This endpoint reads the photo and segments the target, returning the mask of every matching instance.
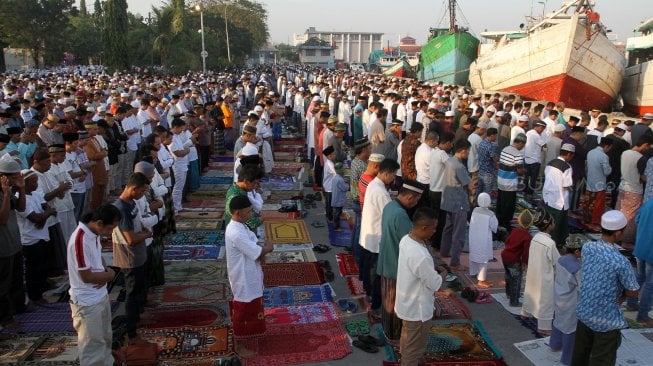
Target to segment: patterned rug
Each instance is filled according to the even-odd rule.
[[[221,162],[230,163],[233,165],[234,158],[230,155],[225,155],[221,156],[215,156],[210,159],[214,162]]]
[[[264,287],[290,286],[317,285],[325,283],[324,272],[317,262],[308,262],[306,263],[287,263],[263,264],[264,282]]]
[[[224,211],[180,211],[176,218],[178,220],[203,220],[207,219],[211,220],[222,219],[224,214]]]
[[[312,242],[311,241],[307,228],[303,220],[286,220],[284,221],[268,221],[264,223],[265,229],[265,237],[267,242],[274,244],[308,243]]]
[[[307,243],[303,244],[275,244],[274,247],[274,252],[293,251],[303,250],[307,249],[311,249],[315,246],[311,243]]]
[[[338,314],[332,303],[328,302],[307,305],[271,308],[265,310],[265,319],[267,325],[296,324],[306,324],[324,322],[336,320],[338,319]]]
[[[303,197],[303,190],[281,191],[271,191],[269,198],[265,201],[268,203],[280,203],[285,200],[289,200],[294,199],[297,197]]]
[[[340,273],[343,277],[348,276],[359,276],[359,269],[357,264],[353,255],[349,253],[342,252],[336,254],[336,258],[338,266]]]
[[[210,245],[201,246],[194,245],[178,245],[174,246],[167,246],[163,252],[164,260],[168,260],[172,261],[179,260],[217,260],[220,256],[220,250],[225,247]]]
[[[314,251],[310,249],[303,249],[305,250],[293,251],[276,252],[268,253],[265,257],[265,263],[269,264],[280,263],[290,263],[313,262],[317,261]]]
[[[330,244],[334,246],[345,247],[350,247],[353,233],[350,227],[347,219],[340,219],[340,226],[343,231],[335,231],[332,223],[327,223],[327,227],[329,235]]]
[[[20,336],[0,343],[0,364],[42,365],[75,365],[79,364],[78,358],[77,339],[77,334],[48,334],[35,336],[33,335]]]
[[[326,302],[332,302],[333,300],[332,290],[329,284],[325,284],[323,285],[293,286],[283,286],[264,289],[263,298],[265,308],[271,308],[295,306]]]
[[[267,174],[261,179],[261,183],[263,184],[272,183],[276,184],[277,183],[293,183],[297,180],[295,174],[287,174],[277,173],[271,172],[273,173]]]
[[[210,220],[190,220],[176,221],[176,227],[177,231],[213,231],[222,229],[223,221],[221,220]]]
[[[171,284],[175,283],[196,284],[213,283],[217,282],[226,283],[228,280],[226,261],[175,261],[169,263],[164,266],[166,283]]]
[[[230,184],[234,182],[233,176],[206,176],[206,175],[200,177],[200,184]]]
[[[244,346],[257,352],[257,356],[246,361],[246,365],[251,366],[286,365],[308,363],[316,363],[343,358],[352,351],[349,339],[340,322],[335,321],[307,324],[294,324],[268,325],[264,336],[248,338],[243,340]]]
[[[295,220],[300,218],[300,213],[298,212],[285,212],[271,211],[267,211],[263,210],[265,211],[261,211],[261,216],[264,221],[273,220],[284,220],[286,219]]]
[[[15,315],[15,319],[18,324],[17,328],[7,329],[9,328],[3,328],[0,333],[22,334],[33,333],[48,333],[71,332],[76,332],[73,326],[71,309],[69,303],[62,303],[40,304],[34,303],[34,312],[26,312]],[[118,310],[119,303],[111,302],[112,311]]]
[[[183,208],[220,208],[224,207],[224,201],[217,199],[193,199],[183,204]]]
[[[229,183],[225,184],[204,184],[200,186],[197,190],[197,192],[205,192],[222,191],[226,192],[232,185],[232,183]]]
[[[463,319],[472,320],[472,314],[466,305],[454,294],[450,294],[443,292],[435,292],[435,305],[436,309],[434,319],[440,320],[443,319]]]
[[[217,304],[177,306],[167,306],[154,308],[148,311],[152,315],[153,319],[144,327],[151,328],[177,328],[187,326],[223,326],[228,317],[229,312],[227,303]]]
[[[215,231],[186,231],[169,235],[165,241],[166,245],[174,246],[189,245],[194,245],[217,246],[224,245],[224,231],[220,230]]]
[[[233,178],[233,169],[229,170],[221,169],[210,169],[201,176],[203,177],[229,177]]]
[[[151,300],[158,306],[162,306],[204,304],[212,304],[229,300],[231,297],[231,292],[229,286],[224,283],[218,283],[214,284],[203,284],[181,285],[167,285],[153,288],[151,292]]]
[[[230,328],[226,326],[218,327],[191,327],[175,328],[153,329],[139,329],[138,332],[141,337],[149,342],[157,344],[159,361],[213,357],[218,357],[232,355],[234,351],[233,334]]]
[[[220,200],[224,201],[224,200],[226,196],[226,190],[222,191],[209,191],[199,190],[188,194],[188,199],[190,200],[203,199],[213,199]]]
[[[260,186],[262,190],[279,191],[295,191],[301,189],[301,183],[289,182],[261,182]]]
[[[362,281],[359,280],[358,277],[354,276],[348,276],[350,277],[346,277],[346,281],[349,288],[352,294],[352,295],[357,296],[366,294],[365,293]]]

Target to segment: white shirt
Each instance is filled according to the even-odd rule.
[[[450,158],[447,152],[437,147],[431,150],[430,157],[429,169],[430,179],[430,191],[437,192],[443,192],[444,188],[444,184],[443,182],[445,162]]]
[[[262,268],[258,259],[263,249],[258,245],[256,236],[245,224],[232,220],[226,227],[225,236],[226,260],[229,280],[233,294],[233,300],[241,302],[249,302],[263,295],[263,273]]]
[[[138,145],[141,141],[141,136],[140,132],[141,128],[140,124],[134,116],[130,116],[123,119],[122,124],[123,129],[126,131],[134,129],[137,129],[138,131],[130,135],[128,133],[128,139],[126,143],[127,147],[130,151],[134,151],[138,150]]]
[[[539,134],[534,130],[529,130],[526,135],[527,139],[524,150],[525,162],[527,164],[541,163],[542,157],[542,147],[547,143],[546,139],[543,135]]]
[[[433,318],[434,304],[434,292],[438,290],[442,283],[442,278],[436,271],[432,257],[425,245],[414,240],[409,235],[405,235],[401,240],[399,244],[399,254],[398,261],[397,282],[396,287],[404,291],[397,291],[395,302],[395,310],[397,317],[403,320],[428,322]]]
[[[637,163],[642,156],[642,154],[633,150],[625,150],[621,156],[621,168],[622,178],[619,187],[619,189],[626,192],[630,192],[638,194],[643,194],[643,186],[640,180],[640,175],[637,167]]]
[[[173,134],[171,142],[169,148],[172,153],[174,159],[173,168],[182,171],[188,171],[188,155],[183,156],[178,156],[174,154],[177,151],[185,150],[184,145],[184,139],[181,134]]]
[[[40,228],[27,218],[32,213],[40,214],[44,212],[42,205],[46,202],[42,193],[38,190],[26,195],[26,200],[25,211],[21,212],[17,210],[17,220],[21,238],[21,243],[23,246],[27,246],[35,244],[41,240],[50,241],[49,233],[47,224]],[[50,216],[48,219],[54,218],[56,224],[56,217]]]
[[[416,151],[415,158],[416,175],[416,179],[419,183],[426,184],[430,184],[430,162],[431,152],[434,150],[426,143],[422,143]]]
[[[150,122],[149,124],[150,116],[147,112],[147,110],[139,109],[139,111],[137,114],[137,119],[140,125],[142,137],[145,138],[149,136],[152,132],[152,128]]]
[[[77,157],[77,153],[73,151],[74,152],[66,152],[66,158],[62,164],[61,164],[63,169],[68,172],[78,173],[82,171],[79,165]],[[86,193],[86,185],[85,180],[80,182],[79,178],[73,178],[73,187],[71,191],[73,193]]]
[[[189,147],[190,151],[188,155],[187,155],[189,163],[193,161],[198,160],[198,153],[196,148],[195,145],[191,139],[192,134],[191,131],[187,130],[182,133],[183,136],[184,134],[186,139],[183,144],[187,147]]]
[[[565,210],[569,209],[569,187],[573,186],[572,173],[572,168],[570,167],[564,172],[554,167],[547,165],[544,171],[545,178],[543,188],[543,199],[546,204],[551,207],[560,210]]]
[[[324,157],[324,165],[323,180],[322,185],[325,192],[332,192],[332,186],[333,180],[336,174],[334,162]]]
[[[517,125],[516,125],[512,127],[511,126],[510,143],[511,144],[512,144],[517,135],[521,133],[526,135],[526,131],[521,127]]]
[[[479,168],[478,159],[478,147],[482,141],[482,137],[476,133],[472,133],[467,139],[470,144],[471,144],[467,161],[467,166],[469,173],[473,173],[478,172]]]
[[[173,156],[165,145],[161,144],[160,148],[157,154],[159,162],[164,172],[170,172],[170,168],[173,166],[174,160]],[[171,177],[169,176],[165,180],[166,187],[170,187],[172,184]]]
[[[362,247],[373,253],[379,253],[379,244],[381,237],[381,222],[383,210],[386,204],[390,202],[391,198],[383,182],[376,176],[369,184],[366,191],[362,214],[360,240],[359,242]]]
[[[71,302],[77,305],[86,306],[91,306],[97,304],[108,295],[106,285],[97,289],[93,283],[85,283],[81,278],[79,271],[84,270],[89,270],[92,272],[106,272],[102,263],[101,246],[98,236],[91,231],[85,224],[80,223],[73,232],[67,243],[67,264],[70,286],[69,291]]]

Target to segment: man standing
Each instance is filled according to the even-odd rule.
[[[542,149],[547,146],[547,138],[542,134],[546,127],[546,123],[542,121],[536,121],[533,129],[528,131],[526,135],[527,139],[524,152],[525,159],[526,175],[524,181],[524,192],[527,197],[532,196],[533,192],[539,187],[538,182],[542,157]]]
[[[608,184],[607,188],[610,193],[611,197],[610,207],[613,209],[616,207],[619,187],[621,180],[621,157],[624,151],[628,150],[630,148],[630,144],[624,139],[625,134],[628,128],[624,123],[619,123],[614,129],[613,133],[607,136],[606,139],[610,139],[613,141],[612,148],[607,152],[612,172],[607,178]]]
[[[482,122],[477,125],[475,132],[470,135],[467,140],[470,144],[470,147],[467,159],[467,168],[471,181],[469,187],[469,200],[471,204],[475,201],[476,191],[478,184],[479,167],[478,154],[478,147],[481,143],[486,133],[487,127],[488,129],[487,123]]]
[[[612,365],[616,363],[617,350],[621,342],[621,329],[629,327],[620,310],[620,304],[627,298],[637,297],[638,285],[630,263],[626,257],[619,252],[617,243],[620,239],[627,224],[627,219],[621,212],[613,210],[604,213],[601,219],[602,234],[600,239],[583,245],[581,253],[582,258],[580,295],[576,311],[578,319],[574,349],[571,362],[571,366],[602,365]]]
[[[427,242],[434,233],[437,225],[437,217],[435,211],[426,207],[418,208],[413,216],[413,224],[411,232],[402,238],[400,243],[397,270],[397,282],[396,287],[402,289],[397,295],[395,302],[395,311],[398,318],[402,320],[402,328],[400,341],[401,365],[416,366],[424,354],[427,339],[430,331],[434,308],[434,292],[439,289],[447,275],[447,270],[439,265],[436,269],[432,256],[427,247]]]
[[[436,212],[438,216],[438,223],[436,232],[432,239],[432,243],[433,247],[439,249],[441,244],[441,240],[446,220],[446,212],[441,209],[442,195],[444,188],[443,174],[446,161],[450,158],[449,153],[453,147],[454,135],[450,133],[444,133],[439,139],[439,145],[431,151],[429,166],[430,184],[429,191],[430,205]]]
[[[444,171],[444,188],[441,206],[442,210],[446,211],[446,224],[443,232],[443,236],[441,246],[441,253],[442,257],[451,257],[450,266],[451,270],[464,270],[460,263],[460,256],[465,240],[467,221],[467,215],[470,208],[469,194],[471,179],[465,167],[462,162],[469,157],[470,143],[466,140],[458,140],[454,146],[454,155],[446,161]]]
[[[383,155],[387,158],[392,159],[396,161],[398,160],[398,152],[397,148],[400,142],[401,138],[402,128],[403,122],[398,119],[393,119],[391,123],[390,128],[386,131],[385,135],[385,139]]]
[[[266,329],[263,302],[263,274],[261,263],[265,255],[273,251],[273,245],[267,242],[263,248],[257,244],[257,237],[246,224],[252,211],[252,204],[246,196],[236,196],[230,202],[228,207],[231,213],[231,220],[225,230],[225,244],[228,276],[233,294],[233,299],[230,303],[230,315],[236,340],[235,350],[240,356],[245,358],[254,356],[255,352],[244,347],[240,344],[238,337],[255,335],[264,333]]]
[[[372,145],[372,153],[383,153],[385,149],[385,123],[388,113],[387,109],[383,108],[379,108],[376,114],[377,118],[370,122],[369,133],[369,139]]]
[[[410,232],[412,224],[407,211],[416,206],[423,192],[421,185],[413,181],[405,181],[402,186],[396,199],[387,204],[383,210],[381,226],[382,230],[377,268],[377,273],[381,278],[381,292],[383,300],[381,318],[382,325],[386,338],[395,342],[399,340],[401,333],[401,322],[395,313],[397,267],[399,254],[399,244],[402,238]]]
[[[621,168],[622,178],[619,187],[619,191],[616,209],[622,212],[628,221],[628,226],[624,232],[622,239],[624,243],[633,244],[635,240],[634,220],[637,212],[642,203],[643,191],[642,175],[638,167],[640,160],[644,159],[643,153],[647,151],[653,142],[653,135],[646,134],[641,137],[631,149],[624,152],[621,157]]]
[[[591,225],[593,229],[598,227],[600,223],[600,219],[605,209],[605,196],[607,184],[606,179],[611,173],[612,169],[610,165],[608,156],[605,154],[611,150],[613,139],[605,138],[600,141],[599,145],[589,152],[587,156],[587,179],[586,183],[587,197],[584,207],[583,213],[584,213],[583,219],[585,223]]]
[[[437,132],[431,131],[427,133],[427,134],[424,142],[420,145],[415,154],[415,164],[417,175],[416,179],[426,190],[426,187],[430,187],[430,167],[431,154],[433,150],[438,144],[439,140],[439,136]],[[420,202],[420,206],[424,205],[428,205],[428,194],[424,194]]]
[[[371,147],[369,141],[365,138],[356,141],[354,145],[354,150],[355,156],[351,163],[349,184],[350,182],[350,194],[355,221],[351,244],[352,249],[352,253],[357,263],[359,263],[360,257],[360,249],[359,242],[361,226],[361,202],[359,198],[358,183],[361,176],[366,170],[371,151]]]
[[[475,198],[482,192],[490,194],[496,190],[497,174],[497,168],[498,158],[495,143],[497,139],[498,132],[496,128],[489,128],[486,133],[485,137],[480,144],[477,152],[478,156],[479,172],[478,194]]]
[[[633,144],[637,144],[641,136],[647,135],[653,137],[653,131],[650,127],[653,120],[653,113],[645,113],[642,117],[641,121],[633,126],[631,132],[631,140]]]
[[[635,249],[633,253],[637,259],[637,281],[641,288],[638,310],[636,321],[641,324],[649,327],[653,325],[653,320],[649,316],[653,299],[653,238],[650,234],[650,229],[653,225],[653,200],[649,199],[640,208],[637,217],[637,232]],[[628,308],[637,308],[637,298],[628,298]]]
[[[570,136],[564,139],[563,140],[563,144],[570,144],[574,146],[575,150],[574,156],[569,163],[573,170],[573,184],[570,188],[570,209],[572,212],[577,210],[584,186],[583,186],[582,182],[585,178],[585,161],[587,157],[586,150],[580,142],[584,137],[585,132],[585,128],[581,126],[577,126],[572,128]]]
[[[569,192],[570,188],[573,184],[573,170],[569,162],[573,157],[576,148],[570,144],[563,144],[560,152],[560,156],[547,164],[544,173],[545,177],[543,189],[543,200],[546,205],[546,209],[554,219],[555,225],[554,229],[551,233],[551,237],[555,241],[558,248],[562,248],[569,233],[567,214],[569,209]]]

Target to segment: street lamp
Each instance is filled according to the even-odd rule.
[[[208,55],[208,53],[205,48],[204,28],[203,19],[203,5],[201,1],[195,6],[195,10],[200,12],[200,20],[201,30],[200,28],[201,36],[201,42],[202,50],[200,54],[202,59],[202,64],[203,72],[206,76],[206,58]]]

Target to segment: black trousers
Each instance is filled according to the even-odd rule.
[[[324,192],[325,204],[325,209],[326,219],[330,222],[334,220],[333,212],[331,204],[332,196],[332,192]]]
[[[497,204],[496,208],[496,212],[499,225],[503,227],[509,231],[511,230],[511,223],[515,212],[516,198],[516,192],[512,191],[508,191],[498,190]]]
[[[134,268],[122,268],[121,270],[124,275],[124,280],[126,293],[125,306],[127,321],[127,333],[130,338],[134,338],[136,335],[136,326],[140,319],[140,314],[144,307],[147,293],[146,272],[146,265],[142,265]]]
[[[25,311],[24,297],[23,274],[24,269],[23,262],[23,254],[20,250],[17,254],[0,258],[0,325],[12,320],[13,315]]]
[[[427,191],[429,192],[429,197],[430,207],[436,211],[438,216],[438,221],[436,231],[431,239],[432,246],[436,249],[440,248],[444,228],[446,224],[446,211],[440,209],[442,197],[442,192]]]
[[[25,260],[25,277],[28,296],[30,300],[36,301],[41,299],[43,293],[49,288],[47,281],[48,246],[54,244],[41,239],[37,244],[23,246],[23,253]]]
[[[209,163],[210,155],[209,150],[210,152],[210,147],[209,145],[205,146],[200,145],[199,147],[200,151],[200,173],[205,169],[208,167]]]
[[[575,343],[571,362],[571,366],[612,366],[616,364],[617,350],[621,343],[621,331],[618,329],[606,332],[595,332],[580,321],[578,321],[576,330]]]

